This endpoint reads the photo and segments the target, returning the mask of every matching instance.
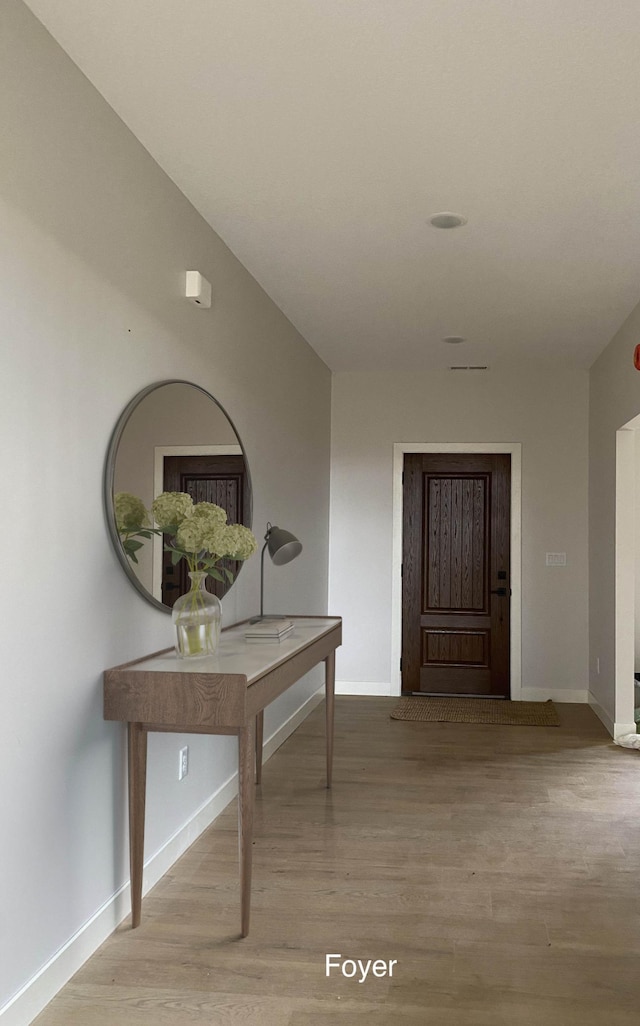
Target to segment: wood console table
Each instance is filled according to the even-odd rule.
[[[261,781],[264,708],[322,660],[325,666],[327,754],[327,787],[331,786],[332,775],[335,650],[341,643],[341,617],[289,617],[296,623],[291,634],[279,642],[247,642],[244,637],[245,622],[223,630],[218,649],[213,657],[191,661],[178,658],[172,648],[104,671],[104,719],[128,722],[128,747],[130,859],[133,929],[141,922],[147,747],[147,734],[151,731],[186,733],[234,734],[238,736],[239,791],[238,796],[241,903],[241,934],[245,938],[249,932],[254,794],[254,766],[257,783]]]

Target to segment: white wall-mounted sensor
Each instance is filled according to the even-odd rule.
[[[185,289],[185,297],[197,305],[206,308],[211,308],[211,284],[202,276],[200,272],[191,270],[186,272]]]

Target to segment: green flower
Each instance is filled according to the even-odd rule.
[[[199,503],[194,508],[193,515],[186,519],[180,524],[176,533],[176,542],[178,548],[191,553],[206,551],[219,556],[223,554],[224,544],[224,537],[226,514],[221,508],[209,503]],[[219,516],[221,512],[224,519]]]
[[[235,560],[245,560],[251,556],[258,548],[257,541],[253,533],[247,528],[242,525],[236,524],[232,525],[227,525],[225,529],[225,542],[226,548],[225,555]]]
[[[212,557],[217,560],[227,555],[227,547],[226,534],[228,529],[226,525],[218,523],[216,524],[210,524],[206,532],[203,536],[203,548]]]
[[[202,501],[193,506],[192,517],[205,518],[211,523],[226,524],[227,520],[227,514],[223,508],[213,503]]]
[[[114,510],[118,531],[122,533],[135,531],[150,524],[148,513],[142,501],[131,493],[121,492],[114,495]]]
[[[187,518],[191,517],[194,508],[191,496],[183,492],[162,492],[153,502],[151,507],[154,518],[160,529],[176,528]]]
[[[219,580],[233,581],[233,574],[225,566],[217,567],[218,562],[226,557],[235,560],[245,560],[255,552],[258,546],[253,532],[241,525],[228,525],[226,511],[214,503],[204,501],[194,504],[190,494],[183,492],[164,492],[152,502],[152,513],[158,527],[152,527],[147,510],[140,499],[128,493],[118,493],[114,498],[116,520],[126,554],[133,562],[137,562],[136,551],[144,546],[142,539],[149,539],[155,534],[169,534],[173,538],[163,547],[169,552],[174,566],[184,557],[191,571],[202,570]]]

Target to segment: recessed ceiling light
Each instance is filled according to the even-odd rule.
[[[429,219],[429,223],[436,228],[447,229],[457,228],[467,223],[467,219],[461,214],[446,211],[434,214]]]
[[[447,336],[442,339],[443,343],[452,344],[459,344],[464,342],[467,340],[463,337],[459,336]]]

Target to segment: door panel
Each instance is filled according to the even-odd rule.
[[[428,536],[426,571],[424,577],[427,591],[422,604],[425,611],[434,612],[445,610],[488,612],[488,585],[484,555],[487,543],[489,482],[488,476],[454,478],[424,473],[423,507],[426,511]]]
[[[506,455],[454,455],[406,454],[404,476],[403,575],[403,630],[402,693],[464,694],[509,697],[509,615],[510,457]]]
[[[489,667],[489,648],[490,634],[488,630],[470,631],[463,631],[443,630],[435,628],[423,628],[423,664],[450,664],[471,665]]]

